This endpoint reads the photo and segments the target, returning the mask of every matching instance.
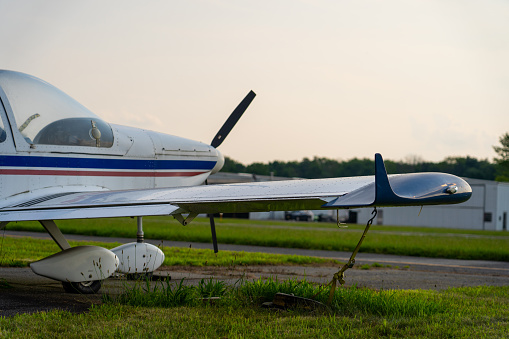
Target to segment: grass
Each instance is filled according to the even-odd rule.
[[[442,291],[422,290],[377,290],[361,288],[338,288],[329,309],[310,311],[299,310],[273,311],[259,308],[261,303],[272,299],[275,293],[282,292],[309,297],[319,292],[318,287],[306,281],[279,281],[275,279],[246,281],[242,280],[232,287],[210,279],[201,281],[195,288],[184,283],[164,281],[154,286],[141,282],[116,297],[105,298],[104,304],[93,306],[88,313],[76,314],[58,310],[0,318],[0,337],[11,338],[27,337],[40,338],[125,337],[134,338],[201,337],[264,338],[281,337],[302,338],[329,337],[364,338],[382,337],[455,338],[509,338],[509,286],[454,288]],[[369,233],[361,249],[380,252],[393,251],[404,254],[424,255],[436,249],[438,256],[459,254],[472,259],[502,260],[508,256],[509,239],[505,233],[425,229],[419,228],[389,228],[375,227],[379,232]],[[361,227],[355,226],[345,230],[337,230],[334,226],[321,224],[218,221],[218,234],[220,241],[272,243],[287,245],[298,243],[305,248],[313,248],[321,238],[324,246],[356,246]],[[222,251],[216,256],[211,250],[163,247],[166,256],[165,265],[231,265],[275,263],[316,263],[321,261],[304,257],[245,253]],[[58,251],[53,241],[27,238],[2,237],[1,241],[0,264],[22,266]],[[153,238],[181,237],[187,241],[209,241],[211,233],[204,219],[185,228],[163,218],[145,218],[145,233]],[[135,238],[136,224],[131,219],[59,222],[65,233],[84,233]],[[34,223],[19,223],[13,226],[42,232],[42,227]],[[114,243],[70,242],[74,245],[92,244],[111,248],[118,245]],[[201,302],[201,298],[208,298],[220,295],[220,300],[213,304]],[[9,294],[10,285],[0,278],[0,289]],[[326,301],[328,289],[316,296],[321,301]],[[474,234],[475,238],[462,237],[461,233]],[[366,268],[377,268],[381,264],[373,263]],[[398,229],[406,234],[395,234]],[[418,248],[415,253],[409,247]]]
[[[367,236],[361,247],[360,252],[448,258],[509,261],[509,232],[495,232],[415,227],[374,226]],[[223,219],[216,221],[218,239],[221,243],[326,250],[352,251],[357,243],[363,226],[354,225],[346,229],[338,229],[335,224],[319,223],[306,223]],[[210,242],[210,229],[207,218],[198,218],[185,228],[169,217],[148,217],[143,219],[145,235],[153,239],[158,239],[179,241]],[[136,221],[127,217],[118,219],[107,219],[60,221],[58,224],[63,233],[136,238]],[[31,222],[10,223],[7,228],[15,230],[45,231],[38,223]]]
[[[334,264],[338,264],[336,260],[294,255],[286,255],[259,253],[224,251],[214,254],[212,250],[170,247],[163,246],[162,249],[165,254],[164,266],[228,266],[251,265],[298,265],[321,264],[327,263]],[[37,239],[26,237],[4,237],[0,239],[0,266],[21,267],[28,266],[31,262],[36,261],[60,251],[57,245],[51,240]],[[104,247],[110,249],[120,245],[119,243],[109,243],[82,241],[70,241],[71,246],[86,245],[92,245]]]
[[[251,265],[299,265],[322,264],[341,264],[337,260],[303,256],[297,255],[286,255],[251,252],[220,251],[215,255],[212,250],[204,249],[189,249],[191,248],[163,247],[166,257],[164,265],[172,266],[176,265],[185,266],[228,266]]]
[[[337,337],[355,338],[392,337],[447,338],[505,338],[509,332],[509,287],[491,287],[455,288],[439,292],[418,290],[408,291],[338,288],[331,308],[313,311],[293,310],[276,312],[260,308],[260,302],[270,300],[277,290],[307,295],[316,291],[316,287],[306,282],[291,281],[285,282],[270,280],[243,281],[223,293],[219,303],[212,304],[200,302],[200,289],[174,283],[169,293],[163,286],[158,287],[157,292],[169,295],[167,303],[154,306],[130,306],[126,301],[112,299],[101,305],[92,307],[88,313],[77,314],[61,311],[40,312],[32,315],[26,314],[0,319],[0,336],[8,338],[14,337],[53,338],[106,337],[152,338],[183,337],[198,338],[217,337],[240,338],[246,337],[255,338],[289,337],[294,338]],[[152,291],[142,291],[148,300],[157,301]],[[204,281],[203,283],[213,285],[217,283]]]
[[[126,286],[125,290],[118,296],[105,296],[105,302],[129,305],[156,307],[197,306],[202,297],[222,297],[220,305],[224,306],[235,305],[253,306],[268,301],[272,301],[276,293],[284,293],[317,300],[324,304],[328,303],[329,290],[305,280],[298,281],[293,279],[280,281],[276,278],[268,278],[249,281],[240,279],[232,286],[226,286],[224,282],[211,279],[207,280],[202,279],[197,287],[184,284],[184,278],[176,283],[168,279],[153,285],[148,281],[138,283],[132,286]],[[337,288],[328,310],[336,313],[340,312],[346,315],[353,315],[358,312],[374,315],[385,316],[423,316],[446,312],[447,308],[442,300],[435,291],[407,291],[385,290],[376,291],[372,289],[351,287],[353,288]]]
[[[399,269],[399,266],[394,266],[389,264],[385,265],[375,262],[371,264],[364,264],[358,267],[361,269],[366,270],[368,270],[374,268],[390,268]],[[408,270],[409,266],[408,266],[403,267]]]

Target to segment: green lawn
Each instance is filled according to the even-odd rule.
[[[509,232],[491,232],[449,229],[415,227],[373,226],[362,245],[360,252],[448,258],[509,261]],[[359,240],[363,226],[357,225],[339,229],[334,224],[320,223],[306,223],[271,221],[260,221],[236,219],[216,220],[218,241],[222,243],[327,250],[352,251]],[[170,217],[146,217],[144,221],[144,231],[147,238],[179,241],[210,242],[211,237],[208,219],[198,218],[189,225],[184,227]],[[112,219],[74,220],[57,222],[62,231],[69,234],[82,234],[103,236],[136,238],[136,220],[131,218],[118,218]],[[41,225],[35,222],[9,223],[8,229],[19,230],[44,231]]]
[[[337,337],[356,338],[395,337],[436,338],[503,338],[509,336],[509,286],[501,287],[482,286],[450,289],[443,291],[413,290],[379,290],[348,288],[338,288],[330,308],[312,311],[299,310],[277,311],[261,309],[261,302],[270,300],[277,290],[310,298],[317,290],[317,286],[304,282],[277,282],[270,279],[244,282],[230,288],[205,282],[203,286],[193,289],[172,283],[171,287],[163,282],[152,290],[141,283],[117,297],[106,297],[104,303],[83,314],[55,311],[19,315],[8,318],[0,318],[0,337],[13,338],[27,337],[34,338],[122,337],[136,338],[197,337],[268,338],[276,337],[293,338]],[[506,233],[466,231],[420,228],[373,226],[377,232],[369,233],[361,249],[371,252],[502,260],[509,258],[509,238]],[[263,222],[256,221],[218,220],[217,231],[220,242],[243,243],[278,246],[351,250],[358,241],[362,226],[339,229],[330,224]],[[165,265],[208,265],[279,264],[284,263],[313,264],[325,262],[318,258],[221,251],[217,256],[210,250],[163,247],[166,256]],[[22,266],[58,251],[58,247],[50,240],[10,237],[1,237],[0,264]],[[167,218],[145,218],[145,234],[149,238],[210,242],[210,231],[207,219],[200,219],[186,228]],[[58,223],[65,233],[128,237],[135,238],[136,220],[125,218],[118,219],[67,221]],[[221,300],[213,305],[200,302],[198,297],[204,295],[204,291],[220,291]],[[36,223],[8,224],[8,229],[44,230]],[[109,248],[119,245],[114,243],[92,243]],[[327,290],[317,296],[322,301],[326,300]],[[8,284],[0,280],[0,289],[9,289]],[[73,246],[91,243],[87,242],[71,242]],[[476,237],[464,237],[465,233]]]
[[[297,310],[283,311],[273,311],[260,308],[261,301],[267,300],[258,294],[266,292],[268,284],[254,282],[248,287],[225,293],[218,303],[211,305],[187,299],[183,306],[153,307],[127,305],[114,301],[109,301],[102,305],[93,307],[89,312],[81,314],[59,311],[42,312],[31,315],[25,314],[9,318],[0,318],[0,336],[8,338],[95,338],[99,337],[114,338],[267,338],[315,338],[319,337],[360,338],[393,337],[416,338],[507,338],[509,331],[509,287],[490,287],[456,288],[439,292],[418,290],[412,291],[376,291],[364,289],[343,289],[337,291],[332,308],[312,311]]]
[[[224,251],[214,254],[213,250],[170,247],[161,247],[165,255],[165,260],[163,265],[171,266],[175,265],[196,266],[227,266],[250,265],[290,265],[294,264],[303,265],[322,263],[339,264],[335,260],[293,255],[286,255],[259,253]],[[60,251],[57,245],[51,240],[36,239],[27,237],[3,237],[0,241],[0,266],[21,267],[27,266],[31,262],[36,261]],[[118,243],[107,243],[79,241],[80,242],[70,241],[71,246],[86,245],[90,245],[101,246],[109,249],[121,245]]]

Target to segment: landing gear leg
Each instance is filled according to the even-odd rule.
[[[127,279],[130,280],[144,280],[148,279],[151,280],[153,276],[153,272],[146,272],[142,273],[130,273],[126,274]],[[144,243],[143,221],[143,217],[139,216],[137,218],[137,229],[138,227],[137,236],[137,243]]]
[[[139,216],[137,218],[137,225],[138,229],[137,236],[137,243],[143,243],[144,241],[143,223],[143,217]]]

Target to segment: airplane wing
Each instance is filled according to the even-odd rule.
[[[375,154],[375,176],[281,181],[171,188],[89,192],[68,192],[64,194],[48,196],[17,203],[0,209],[0,222],[35,220],[49,220],[135,216],[167,215],[182,216],[182,214],[215,213],[233,213],[282,210],[329,209],[376,206],[416,206],[434,204],[449,204],[458,203],[468,200],[471,195],[471,188],[464,180],[453,175],[441,173],[421,173],[403,174],[387,176],[381,155]]]

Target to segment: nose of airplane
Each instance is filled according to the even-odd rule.
[[[211,172],[211,174],[214,174],[220,171],[224,165],[225,161],[224,157],[221,152],[216,149],[215,151],[217,152],[217,161]]]

